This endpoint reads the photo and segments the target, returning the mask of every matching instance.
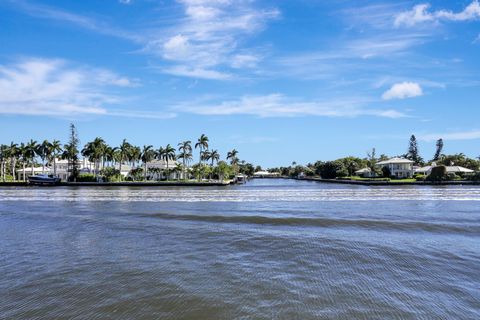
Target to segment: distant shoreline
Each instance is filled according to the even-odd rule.
[[[222,186],[226,186],[230,185],[230,182],[187,182],[175,181],[169,182],[163,181],[165,182],[62,182],[58,184],[54,185],[46,185],[42,186],[30,184],[27,182],[0,182],[0,187],[23,187],[27,186],[32,187],[100,187],[176,187],[180,186],[191,187],[203,187]]]
[[[296,178],[281,176],[277,177],[253,177],[250,179],[269,179],[281,179],[318,182],[321,183],[357,185],[370,186],[403,186],[407,185],[422,186],[446,186],[453,185],[457,186],[468,185],[480,185],[480,181],[446,181],[436,182],[426,181],[404,182],[400,181],[396,182],[384,181],[366,181],[352,180],[330,179],[325,179],[312,177]],[[43,187],[126,187],[217,187],[219,186],[224,187],[233,184],[229,181],[221,182],[196,182],[190,181],[186,182],[176,181],[167,182],[166,180],[161,182],[61,182],[60,184],[54,185],[40,186]],[[33,185],[26,182],[0,182],[0,187],[23,187],[27,186],[36,187],[39,185]]]
[[[459,186],[464,185],[480,185],[480,181],[441,181],[437,182],[427,181],[403,182],[377,181],[367,181],[349,180],[331,179],[313,178],[307,178],[297,179],[296,180],[314,181],[324,183],[348,184],[353,185],[378,186],[394,186],[417,185],[423,186],[427,185],[434,186],[455,185]]]

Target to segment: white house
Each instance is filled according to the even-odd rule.
[[[375,177],[375,172],[371,172],[373,171],[369,168],[365,168],[355,171],[355,173],[357,176],[371,178],[371,177]]]
[[[476,171],[463,167],[459,166],[446,166],[446,170],[447,174],[450,173],[457,174],[461,173],[462,174],[472,174]],[[431,172],[433,168],[437,167],[436,163],[433,163],[429,166],[427,166],[415,169],[415,173],[423,174],[426,175],[430,175]]]
[[[390,170],[391,175],[397,178],[409,178],[413,177],[414,172],[413,167],[414,161],[409,160],[404,158],[393,158],[388,160],[379,162],[375,164],[381,168],[386,167]]]
[[[254,173],[253,176],[257,178],[273,177],[277,177],[281,174],[278,172],[274,172],[262,171],[258,171]]]
[[[156,159],[152,161],[151,161],[146,164],[147,170],[147,174],[153,179],[158,179],[165,178],[165,170],[169,169],[170,170],[169,179],[176,179],[180,178],[184,174],[180,172],[175,172],[171,169],[177,167],[178,162],[174,160],[168,161],[168,168],[167,167],[167,162],[164,160],[160,160]],[[155,173],[151,170],[149,169],[156,169],[160,172],[155,172]],[[144,168],[144,165],[142,165],[142,168]]]
[[[24,168],[16,170],[17,176],[17,180],[21,181],[25,179],[29,176],[40,174],[50,174],[51,172],[50,168],[46,167],[44,169],[42,166],[34,167],[32,171],[32,167],[26,167],[24,172]]]

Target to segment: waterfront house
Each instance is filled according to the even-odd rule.
[[[381,168],[387,167],[390,171],[392,177],[401,178],[409,178],[413,177],[414,172],[413,167],[414,162],[408,159],[402,158],[394,158],[379,162],[376,165]]]
[[[183,172],[178,172],[172,169],[177,168],[178,162],[174,160],[168,160],[168,169],[167,166],[167,162],[162,159],[157,159],[152,161],[151,161],[146,164],[147,169],[147,173],[150,178],[154,180],[158,180],[167,178],[167,169],[169,170],[168,177],[170,179],[183,179]]]
[[[365,168],[355,171],[355,175],[366,178],[371,178],[376,176],[375,172],[371,172],[373,171],[369,168]]]
[[[276,172],[260,171],[258,171],[253,174],[253,176],[256,178],[269,178],[276,177],[280,176],[280,173]]]
[[[463,167],[459,166],[446,166],[445,165],[447,174],[472,174],[476,171]],[[431,165],[415,169],[414,172],[417,174],[422,174],[428,176],[431,172],[433,168],[437,167],[436,163],[432,163]]]
[[[17,176],[17,180],[20,181],[26,180],[28,176],[30,176],[40,174],[50,174],[50,168],[47,167],[43,168],[43,166],[38,166],[36,167],[28,167],[16,170]]]

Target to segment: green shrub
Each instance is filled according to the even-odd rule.
[[[389,167],[385,166],[384,167],[383,166],[381,170],[382,172],[382,176],[385,178],[390,178],[392,174],[391,173],[391,169],[390,171]]]
[[[425,181],[427,177],[425,175],[421,174],[415,174],[414,177],[415,180],[418,181]]]
[[[96,182],[97,180],[94,174],[80,174],[77,179],[77,182]]]
[[[480,172],[476,172],[475,174],[469,176],[468,179],[468,180],[475,181],[480,181]]]
[[[430,175],[426,178],[426,180],[431,181],[445,181],[449,180],[449,175],[448,177],[446,166],[442,166],[444,165],[440,166],[439,166],[432,168]]]

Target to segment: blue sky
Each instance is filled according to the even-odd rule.
[[[99,135],[112,145],[118,145],[124,137],[136,145],[151,144],[156,147],[185,140],[196,140],[202,132],[209,136],[212,147],[224,154],[233,148],[238,149],[240,158],[265,166],[289,165],[293,160],[302,163],[354,155],[362,157],[374,146],[378,153],[396,155],[405,153],[410,135],[415,134],[420,141],[420,151],[426,160],[433,156],[436,138],[444,138],[446,153],[463,152],[472,157],[480,156],[480,5],[478,1],[328,1],[180,0],[176,1],[136,0],[71,1],[5,0],[0,3],[0,143],[21,142],[33,138],[38,140],[58,138],[66,142],[69,122],[75,122],[84,143]]]

